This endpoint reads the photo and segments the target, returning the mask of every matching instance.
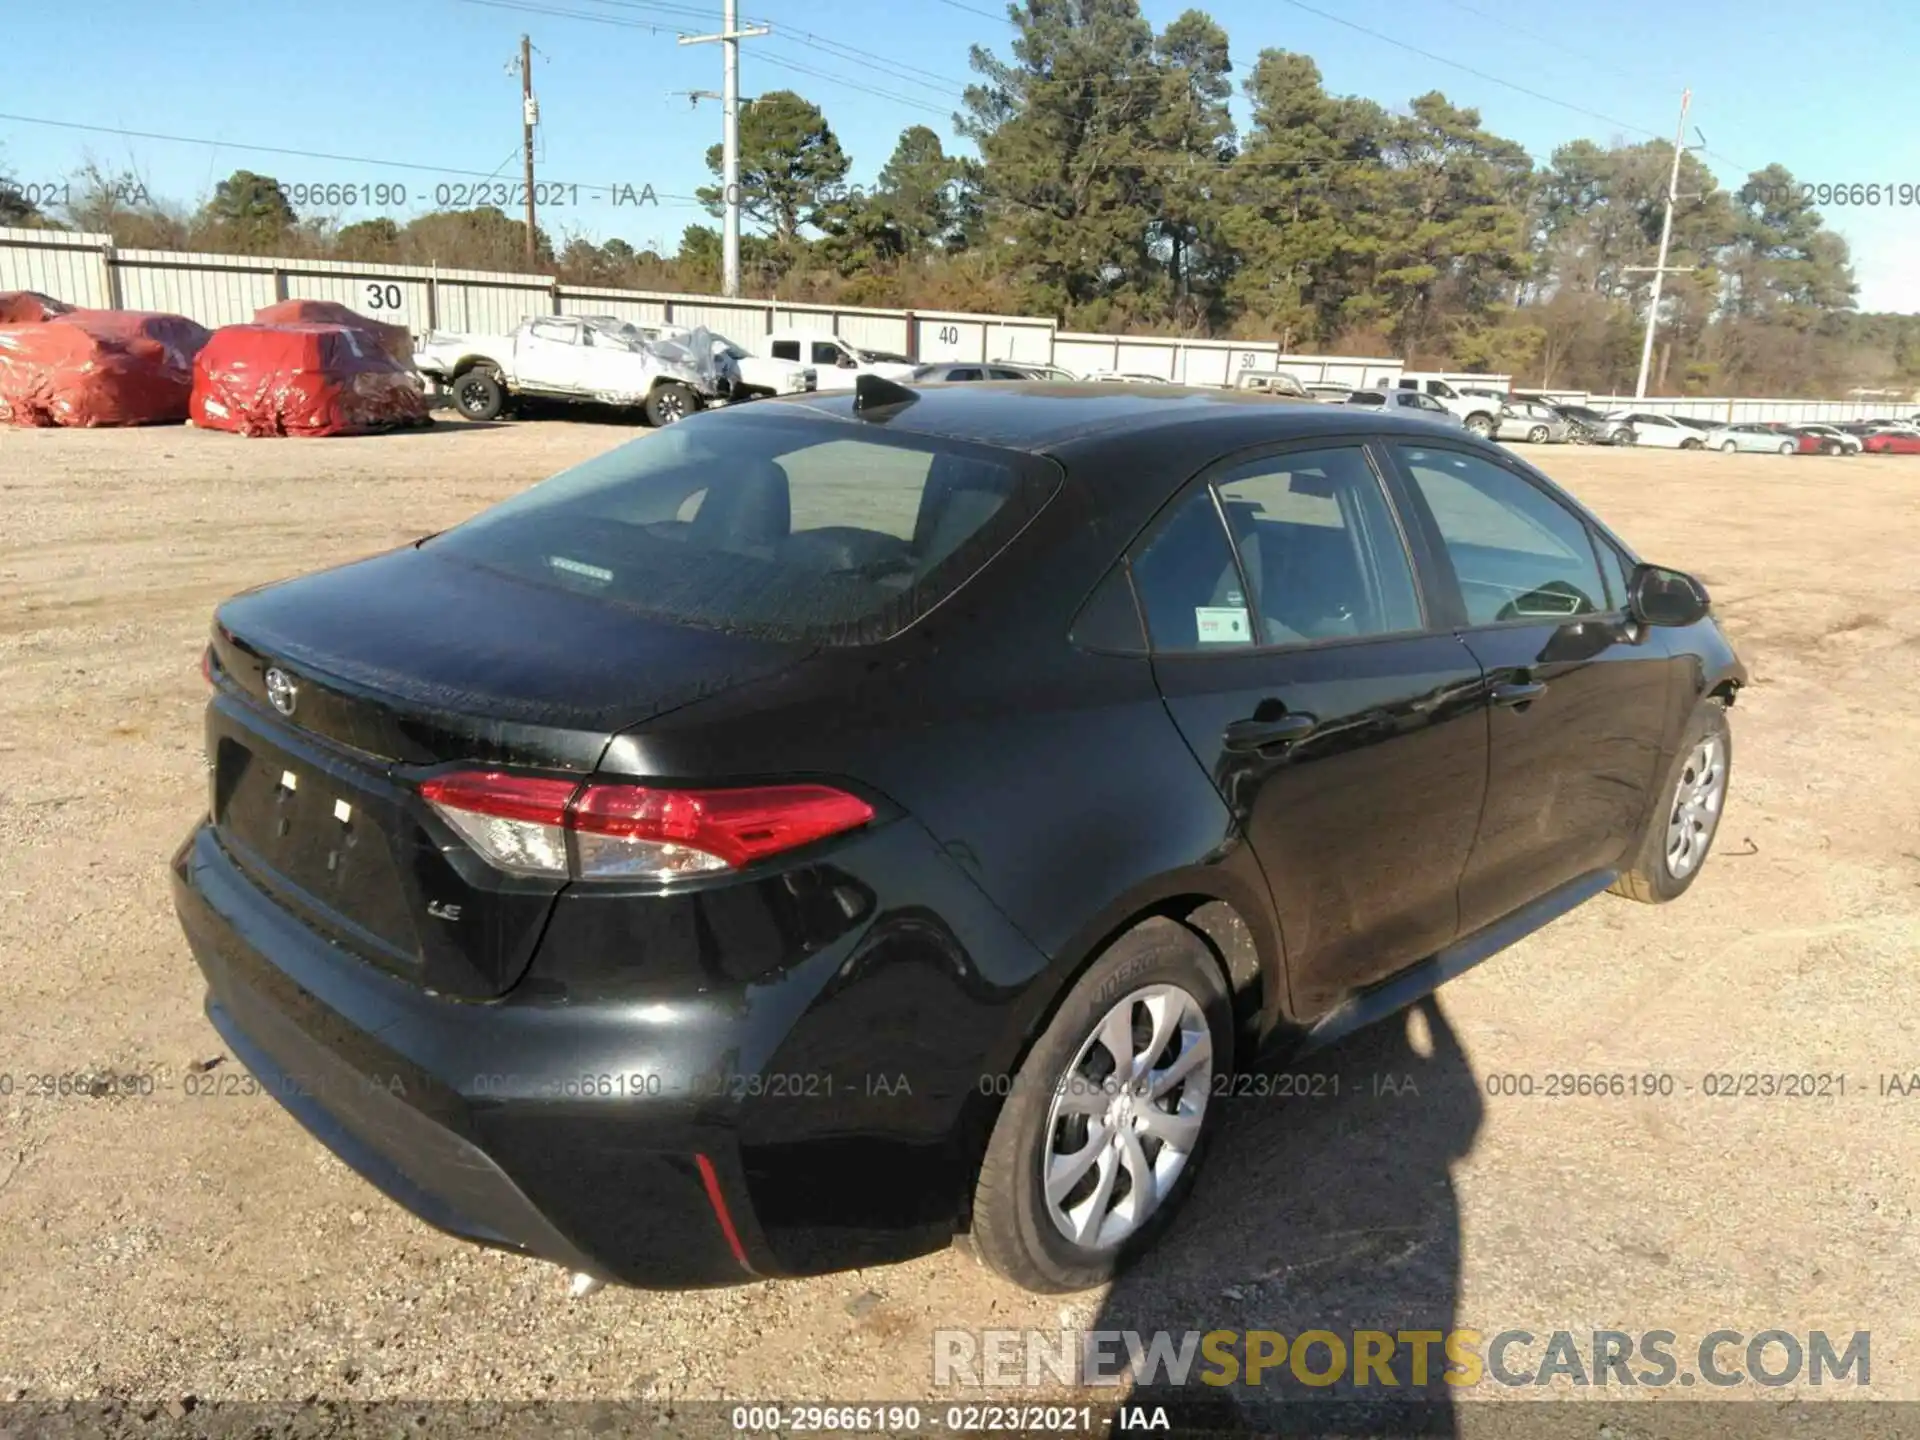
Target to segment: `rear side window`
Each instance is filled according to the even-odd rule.
[[[1253,612],[1248,603],[1237,566],[1210,489],[1201,486],[1183,499],[1132,563],[1135,586],[1154,652],[1162,654],[1251,647],[1255,642]]]
[[[773,358],[788,361],[798,362],[800,358],[800,346],[798,341],[784,340],[771,342],[771,353]]]
[[[801,415],[676,424],[573,468],[425,543],[433,552],[539,583],[580,592],[670,622],[819,644],[854,645],[885,639],[929,610],[981,569],[1060,486],[1059,467],[1037,456]]]
[[[1423,619],[1412,568],[1380,482],[1358,446],[1273,455],[1235,468],[1215,482],[1252,592],[1252,607],[1263,644],[1278,645],[1392,634],[1422,629]]]

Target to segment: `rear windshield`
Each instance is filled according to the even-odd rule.
[[[705,416],[649,434],[563,473],[425,543],[433,552],[536,582],[585,593],[662,620],[774,639],[850,646],[884,639],[924,614],[981,569],[1059,487],[1061,471],[1046,459],[943,438],[909,435],[792,410],[782,414]]]

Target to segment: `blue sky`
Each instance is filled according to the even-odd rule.
[[[688,196],[707,179],[703,152],[719,135],[718,107],[672,93],[720,87],[719,46],[679,47],[674,32],[717,30],[720,0],[344,0],[163,7],[127,0],[49,6],[11,0],[8,83],[0,91],[0,164],[23,186],[55,182],[86,158],[139,171],[156,194],[196,202],[235,167],[270,172],[285,182],[404,185],[409,203],[385,208],[399,218],[429,206],[440,186],[519,177],[518,80],[506,71],[523,29],[533,35],[540,114],[539,179],[582,187],[576,204],[542,213],[543,225],[672,250],[683,227],[704,217]],[[1349,0],[1218,0],[1206,8],[1229,32],[1239,74],[1268,46],[1312,54],[1333,90],[1396,104],[1435,88],[1544,159],[1554,146],[1581,135],[1601,142],[1671,136],[1684,86],[1722,184],[1775,160],[1809,183],[1876,182],[1920,190],[1920,131],[1913,102],[1920,34],[1917,0],[1592,0],[1578,7],[1531,0],[1428,0],[1420,5],[1352,5]],[[740,0],[746,16],[773,24],[775,35],[742,44],[742,93],[793,87],[820,104],[855,162],[850,181],[870,181],[904,126],[926,122],[947,137],[973,42],[1004,49],[1011,34],[999,0]],[[1863,308],[1920,311],[1920,205],[1827,209],[1826,216],[1852,245]],[[187,144],[26,123],[29,117],[224,142]],[[261,153],[248,144],[411,163],[419,170]],[[614,206],[604,191],[651,184],[661,203]],[[1442,57],[1425,58],[1339,23],[1337,15]],[[1144,0],[1156,26],[1188,7],[1179,0]],[[508,7],[522,5],[618,20],[617,25]],[[381,213],[362,204],[343,219]]]

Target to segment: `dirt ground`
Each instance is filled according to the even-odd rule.
[[[178,1077],[222,1050],[201,1014],[201,987],[170,908],[164,862],[204,806],[199,658],[214,603],[242,587],[361,555],[445,525],[635,431],[554,421],[483,427],[443,421],[428,433],[314,442],[258,440],[184,430],[0,433],[0,1072],[14,1079],[0,1102],[0,1399],[114,1396],[154,1399],[932,1398],[936,1327],[1299,1328],[1418,1313],[1482,1330],[1807,1330],[1872,1331],[1872,1395],[1920,1400],[1920,1323],[1910,1302],[1919,1262],[1920,1096],[1883,1095],[1884,1076],[1920,1073],[1920,1024],[1910,1003],[1920,925],[1920,461],[1553,450],[1536,458],[1648,555],[1701,574],[1755,681],[1736,707],[1733,796],[1713,859],[1693,892],[1667,909],[1598,900],[1447,987],[1425,1022],[1366,1031],[1314,1063],[1347,1077],[1337,1100],[1238,1099],[1187,1215],[1159,1254],[1104,1295],[1042,1300],[1003,1287],[960,1250],[887,1270],[686,1295],[611,1291],[571,1303],[560,1271],[445,1239],[379,1197],[265,1098],[185,1098]],[[1669,1096],[1553,1099],[1489,1094],[1507,1076],[1560,1072],[1671,1075]],[[1710,1071],[1844,1075],[1844,1098],[1708,1098]],[[151,1096],[28,1096],[29,1075],[172,1076]],[[1372,1094],[1374,1073],[1413,1074],[1418,1093]]]

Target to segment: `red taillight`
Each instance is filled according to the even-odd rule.
[[[423,796],[437,807],[455,809],[473,814],[554,826],[563,826],[568,803],[581,784],[576,780],[560,780],[520,776],[502,772],[457,772],[427,781],[420,787]]]
[[[817,784],[728,789],[672,790],[617,783],[587,783],[520,776],[501,772],[460,772],[423,783],[422,796],[490,862],[510,871],[559,877],[665,879],[736,868],[866,824],[874,817],[873,808],[858,797]],[[574,857],[568,857],[567,835],[572,834]]]
[[[210,687],[214,685],[213,664],[213,648],[209,646],[203,649],[200,665],[201,673],[206,684]]]

